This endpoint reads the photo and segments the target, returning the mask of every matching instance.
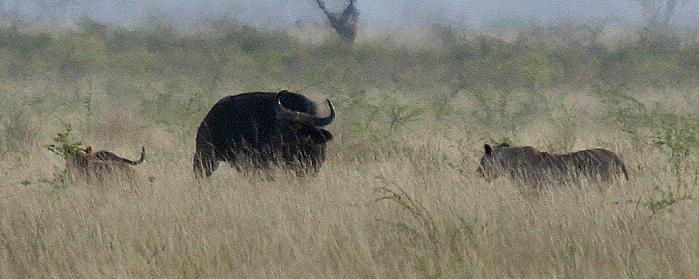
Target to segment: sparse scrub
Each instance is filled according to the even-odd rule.
[[[72,128],[70,124],[66,124],[64,130],[57,133],[53,139],[53,143],[48,144],[44,147],[49,151],[50,151],[64,161],[70,160],[71,156],[73,156],[77,153],[82,151],[82,142],[73,138],[72,132]],[[73,175],[64,162],[64,164],[60,166],[54,166],[54,172],[52,177],[48,178],[39,178],[39,182],[49,185],[54,189],[63,189],[73,182]]]
[[[46,145],[45,148],[63,159],[66,159],[73,155],[81,150],[82,141],[75,140],[71,134],[72,130],[72,126],[70,124],[66,124],[64,131],[58,132],[54,138],[52,143]]]
[[[387,115],[389,118],[389,126],[391,130],[396,129],[401,127],[414,120],[425,112],[424,108],[417,107],[413,107],[409,105],[405,105],[393,103],[388,108]]]
[[[579,125],[576,116],[574,107],[566,107],[562,106],[552,108],[552,117],[551,121],[552,127],[555,132],[555,136],[550,139],[550,150],[554,152],[562,153],[574,151],[575,143],[577,137],[576,132],[576,126]]]
[[[222,19],[200,29],[184,31],[160,22],[125,28],[84,19],[75,26],[44,33],[41,27],[0,26],[0,277],[45,277],[208,278],[212,277],[277,278],[695,278],[699,271],[699,205],[696,201],[699,154],[697,48],[696,34],[679,30],[665,43],[635,34],[620,34],[632,39],[617,40],[600,26],[571,23],[555,26],[522,23],[483,30],[466,30],[436,25],[418,45],[379,39],[359,40],[350,48],[331,35],[312,44],[280,30],[265,30]],[[328,147],[327,159],[317,176],[300,178],[279,174],[273,181],[244,177],[224,164],[209,181],[194,181],[191,170],[195,131],[206,111],[222,96],[249,91],[284,90],[298,91],[316,100],[330,98],[337,107],[337,120],[327,127],[335,137]],[[630,171],[631,180],[598,192],[586,187],[556,187],[535,197],[523,194],[506,178],[487,182],[475,173],[484,142],[536,146],[549,152],[604,147],[622,156]],[[93,186],[70,180],[63,158],[82,147],[76,134],[97,145],[120,151],[143,145],[153,153],[139,170],[156,180]],[[55,135],[62,122],[74,124]]]
[[[18,102],[4,98],[5,103],[3,103],[0,107],[3,111],[2,113],[3,117],[0,120],[0,131],[2,132],[0,135],[0,154],[5,154],[21,152],[30,148],[30,146],[36,142],[34,137],[36,132],[39,128],[33,120],[29,111],[22,109]]]

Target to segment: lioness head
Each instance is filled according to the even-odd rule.
[[[70,156],[66,159],[66,166],[69,170],[73,171],[84,172],[88,165],[89,160],[94,157],[92,146],[89,146],[84,149],[79,150]]]
[[[494,147],[486,143],[484,146],[484,154],[481,158],[479,167],[477,168],[477,172],[487,180],[493,179],[498,177],[502,175],[502,158],[499,158],[498,153],[499,149],[504,148],[508,148],[511,146],[508,144],[500,144]]]

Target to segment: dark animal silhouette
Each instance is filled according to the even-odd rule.
[[[327,100],[331,115],[324,117],[318,117],[316,104],[302,95],[286,91],[276,92],[254,92],[224,97],[213,106],[199,126],[196,138],[196,149],[193,162],[193,167],[196,177],[210,176],[219,166],[219,162],[224,161],[229,163],[240,172],[247,173],[276,166],[295,171],[300,176],[318,171],[325,159],[326,143],[332,139],[332,134],[321,127],[331,124],[335,116],[335,110],[331,102]]]
[[[514,147],[507,144],[503,144],[493,147],[485,143],[484,148],[485,152],[481,159],[478,173],[489,179],[503,175],[508,176],[516,181],[539,188],[548,184],[567,183],[580,184],[582,178],[595,182],[611,182],[617,180],[622,174],[627,181],[628,175],[624,162],[614,153],[604,149],[592,149],[563,154],[554,154],[540,151],[530,146]]]
[[[337,33],[343,38],[352,43],[355,39],[357,34],[357,25],[359,21],[359,15],[358,11],[355,6],[355,0],[349,0],[348,6],[347,6],[339,17],[337,14],[330,12],[327,8],[323,0],[317,0],[318,5],[328,19],[330,24]]]
[[[66,162],[67,168],[72,172],[74,176],[85,179],[89,183],[98,181],[101,182],[112,179],[127,179],[130,181],[137,181],[138,177],[131,166],[144,162],[145,156],[145,148],[142,147],[140,157],[136,162],[119,156],[112,152],[103,150],[95,152],[91,146],[77,152],[68,158]]]
[[[91,145],[82,151],[87,154],[92,154],[95,159],[98,160],[103,161],[120,162],[131,165],[137,165],[143,162],[145,158],[145,148],[142,146],[140,158],[136,162],[119,156],[112,152],[104,150],[94,152]]]

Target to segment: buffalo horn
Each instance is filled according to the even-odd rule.
[[[325,126],[329,124],[334,120],[335,116],[335,109],[330,100],[327,100],[328,105],[330,110],[330,115],[326,117],[317,117],[310,115],[306,113],[294,111],[288,109],[283,106],[279,97],[277,97],[277,103],[275,111],[275,117],[280,120],[304,123],[305,124],[310,124],[314,126]]]
[[[316,117],[314,120],[313,125],[317,127],[329,125],[334,120],[335,116],[335,109],[333,105],[329,99],[327,99],[327,103],[330,110],[330,115],[326,117]]]

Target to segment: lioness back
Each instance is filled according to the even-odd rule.
[[[625,165],[621,159],[613,152],[605,149],[589,149],[591,150],[586,150],[560,155],[563,162],[574,168],[577,173],[603,181],[609,181],[617,179],[619,176],[623,175],[626,180],[628,180],[628,173]]]

